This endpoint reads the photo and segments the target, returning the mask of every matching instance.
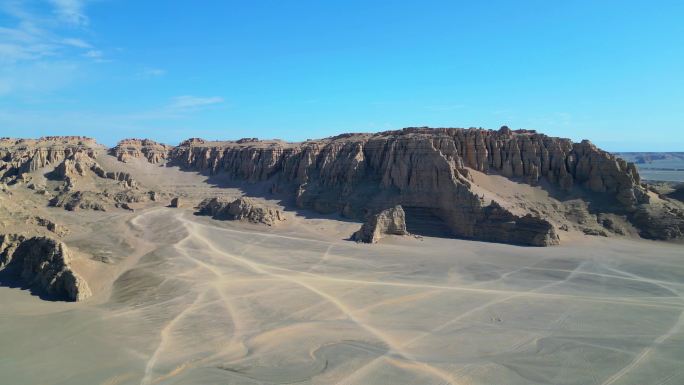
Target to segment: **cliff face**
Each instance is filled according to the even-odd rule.
[[[83,155],[94,159],[100,146],[92,139],[86,137],[72,136],[63,137],[43,137],[37,140],[27,139],[16,139],[4,138],[0,139],[0,181],[11,183],[23,174],[35,171],[49,165],[57,165],[67,159]]]
[[[280,142],[246,141],[230,142],[207,142],[196,139],[187,141],[170,151],[170,159],[184,167],[210,173],[226,172],[235,178],[253,181],[266,180],[278,173],[298,183],[306,183],[312,177],[322,178],[325,185],[348,185],[366,177],[370,173],[380,177],[383,184],[401,187],[406,184],[410,172],[417,173],[427,162],[438,165],[437,173],[429,177],[434,180],[443,178],[442,173],[458,173],[467,178],[466,167],[487,173],[491,172],[533,183],[545,179],[565,190],[578,186],[590,191],[612,195],[625,205],[644,203],[647,198],[639,184],[639,176],[634,165],[597,148],[589,142],[574,143],[568,139],[555,138],[529,131],[512,131],[504,127],[499,131],[476,129],[440,129],[412,128],[369,135],[343,135],[333,138],[293,145]],[[431,160],[420,165],[416,160],[424,156]]]
[[[637,212],[637,207],[649,204],[649,195],[642,186],[635,166],[599,149],[588,141],[574,143],[568,139],[555,138],[525,130],[512,131],[506,127],[496,130],[444,128],[440,129],[414,128],[370,134],[343,134],[335,137],[298,143],[244,139],[234,142],[211,142],[200,139],[191,139],[168,151],[166,156],[169,162],[182,168],[209,174],[226,174],[234,179],[252,182],[271,181],[274,190],[293,193],[299,207],[312,209],[324,213],[339,212],[348,217],[363,219],[384,209],[400,204],[410,212],[422,211],[442,221],[459,237],[491,241],[532,245],[546,245],[559,243],[553,224],[533,213],[515,215],[498,202],[485,200],[474,192],[470,170],[501,175],[516,181],[531,184],[547,183],[557,190],[583,194],[627,215]],[[677,218],[669,234],[681,233],[684,224]],[[641,231],[644,236],[666,238],[661,231]],[[643,227],[649,224],[634,220],[635,224]]]
[[[168,154],[172,147],[147,139],[124,139],[109,151],[111,155],[116,156],[119,161],[125,162],[132,158],[143,158],[150,162],[155,164],[162,163],[167,159]]]
[[[597,193],[629,209],[649,200],[641,185],[635,166],[597,148],[589,142],[574,143],[567,139],[553,138],[530,131],[512,131],[505,127],[497,131],[475,129],[441,129],[411,128],[374,134],[346,134],[331,138],[295,144],[247,139],[234,142],[209,142],[198,139],[191,139],[172,149],[168,155],[170,161],[184,168],[211,174],[224,173],[235,179],[253,182],[272,180],[278,189],[293,188],[298,206],[326,213],[339,212],[350,217],[361,218],[396,204],[428,210],[446,223],[455,235],[468,238],[535,245],[555,244],[559,240],[549,221],[529,215],[521,217],[514,215],[495,202],[485,202],[471,191],[469,169],[498,174],[534,185],[543,180],[565,191],[576,189]]]
[[[23,281],[27,286],[35,288],[54,298],[75,301],[83,300],[91,295],[90,289],[85,281],[71,269],[71,256],[66,246],[62,243],[46,237],[37,237],[27,238],[23,236],[14,234],[2,234],[0,238],[0,270],[5,270]]]

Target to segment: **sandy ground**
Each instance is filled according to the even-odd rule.
[[[100,239],[70,239],[69,246],[97,256],[98,250],[109,250],[113,268],[84,270],[89,282],[95,282],[97,295],[84,303],[47,302],[19,289],[0,287],[0,383],[13,385],[56,384],[72,385],[161,384],[562,384],[684,384],[684,253],[681,245],[613,238],[590,238],[556,247],[532,248],[449,239],[396,237],[376,245],[362,245],[343,240],[358,224],[330,220],[293,218],[276,229],[195,217],[190,209],[153,208],[135,213],[132,218],[92,224]]]

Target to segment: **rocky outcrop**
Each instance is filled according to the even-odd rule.
[[[79,301],[89,297],[91,293],[87,283],[77,274],[72,270],[70,252],[63,243],[46,237],[37,237],[27,238],[23,236],[14,234],[0,235],[0,268],[3,274],[8,274],[19,279],[27,286],[56,299],[62,299],[70,301]]]
[[[99,164],[95,163],[90,169],[98,176],[102,178],[115,180],[116,181],[121,182],[122,185],[129,188],[134,188],[138,187],[138,183],[135,180],[130,173],[124,172],[109,172],[103,169]]]
[[[252,199],[243,197],[231,201],[218,198],[208,198],[202,201],[198,206],[198,214],[212,216],[212,218],[222,220],[241,220],[256,223],[266,224],[270,226],[286,219],[283,213],[277,209],[264,206]]]
[[[106,195],[102,193],[90,191],[75,191],[73,192],[65,192],[57,196],[50,200],[49,205],[55,207],[62,207],[69,211],[83,210],[106,211],[105,205],[109,202]]]
[[[57,236],[62,237],[68,235],[69,229],[65,226],[56,223],[46,218],[35,216],[27,220],[28,223],[43,227],[57,235]]]
[[[553,244],[557,242],[549,222],[530,216],[515,216],[499,205],[486,204],[471,188],[469,169],[495,173],[537,184],[542,178],[566,190],[578,188],[611,196],[616,201],[635,204],[644,199],[635,168],[585,142],[574,144],[566,139],[550,138],[533,132],[491,131],[476,129],[439,129],[411,128],[400,131],[392,131],[375,134],[352,134],[295,144],[273,141],[249,142],[210,142],[194,139],[183,143],[171,151],[170,160],[181,167],[211,174],[224,173],[235,179],[255,182],[269,180],[279,186],[279,191],[293,191],[298,206],[325,213],[340,212],[352,218],[363,218],[366,214],[395,204],[432,210],[449,226],[455,235],[472,239],[529,244]],[[521,235],[519,240],[513,239],[511,234]],[[529,235],[538,230],[538,237]]]
[[[444,129],[410,128],[373,134],[349,134],[295,145],[277,141],[239,142],[211,142],[195,139],[186,141],[171,151],[170,158],[185,167],[214,174],[220,172],[228,173],[235,178],[255,181],[268,179],[276,174],[282,174],[288,179],[303,183],[314,177],[326,178],[324,184],[352,183],[365,177],[368,171],[375,172],[386,184],[390,178],[407,176],[411,170],[404,170],[406,174],[394,174],[385,166],[393,166],[386,157],[426,155],[433,158],[439,155],[455,171],[467,178],[465,167],[484,172],[495,172],[511,178],[520,178],[532,184],[544,179],[566,190],[576,187],[613,196],[622,203],[632,205],[646,201],[635,166],[599,149],[588,141],[574,143],[568,139],[554,138],[531,131],[512,131],[505,127],[498,131],[477,129]],[[404,157],[405,164],[412,161]]]
[[[666,196],[668,198],[680,201],[680,202],[684,202],[684,183],[680,183],[673,188],[673,191],[669,192]]]
[[[115,147],[110,150],[110,154],[117,157],[118,161],[126,162],[133,158],[140,158],[145,159],[149,162],[154,164],[165,163],[172,146],[165,145],[148,139],[126,139],[119,142]]]
[[[358,242],[371,243],[375,243],[386,235],[407,235],[408,231],[406,230],[405,213],[401,206],[399,205],[392,208],[386,209],[372,216],[362,225],[361,229],[352,235],[352,239]]]
[[[337,213],[359,220],[388,207],[402,204],[407,213],[426,212],[445,224],[453,235],[463,238],[534,245],[550,245],[558,242],[551,220],[529,206],[511,204],[498,197],[481,195],[473,184],[474,171],[501,175],[517,182],[542,186],[552,194],[589,202],[593,223],[600,212],[626,217],[635,226],[644,228],[641,234],[646,237],[655,237],[644,219],[644,212],[652,212],[651,194],[641,185],[636,166],[599,149],[588,141],[574,143],[568,139],[549,137],[531,130],[513,130],[503,127],[499,130],[444,128],[409,128],[372,134],[349,134],[297,143],[249,138],[233,141],[212,142],[196,138],[190,139],[173,148],[152,141],[134,139],[122,141],[110,152],[122,161],[135,157],[155,163],[166,163],[210,175],[219,174],[237,181],[252,182],[268,182],[271,192],[283,195],[300,207],[323,213]],[[91,170],[100,176],[117,180],[127,188],[136,188],[135,181],[127,173],[110,173],[91,165]],[[655,219],[662,217],[679,228],[681,220],[672,210],[660,210]],[[78,165],[77,156],[72,156],[75,162],[64,164],[65,174],[77,175],[86,168]],[[17,162],[15,155],[2,155],[6,170],[7,161]],[[554,221],[567,227],[566,218]],[[68,182],[66,191],[77,189]],[[676,236],[677,231],[668,231],[666,236]],[[64,200],[64,196],[52,200]]]
[[[19,245],[25,240],[25,237],[17,234],[0,234],[0,270],[4,269],[12,260],[14,253]]]
[[[170,202],[170,207],[176,208],[180,208],[182,205],[182,200],[179,198],[181,197],[174,197]]]
[[[472,238],[477,240],[507,243],[534,246],[546,246],[559,244],[559,238],[553,225],[547,220],[528,214],[521,217],[513,214],[508,210],[504,208],[493,200],[489,205],[484,208],[483,213],[480,219],[476,221]]]
[[[130,188],[135,188],[139,186],[130,173],[124,172],[115,172],[107,171],[97,163],[95,159],[93,158],[94,154],[90,154],[76,153],[69,156],[56,166],[51,175],[52,179],[67,181],[69,183],[73,182],[75,178],[85,176],[88,170],[100,178],[109,179],[120,182],[122,186]]]
[[[645,205],[640,206],[632,215],[632,222],[639,230],[641,236],[646,238],[664,240],[676,238],[680,238],[684,236],[684,210],[668,202],[662,202],[657,204]]]
[[[92,139],[86,137],[70,136],[62,137],[43,137],[37,140],[29,139],[16,139],[4,138],[0,139],[0,181],[13,182],[19,179],[22,175],[50,165],[56,166],[65,159],[74,157],[78,154],[83,154],[88,157],[95,158],[100,146]]]

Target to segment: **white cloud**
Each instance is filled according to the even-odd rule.
[[[93,49],[91,44],[84,40],[74,36],[64,37],[57,32],[66,22],[70,26],[76,17],[73,13],[81,9],[80,2],[64,0],[59,0],[60,5],[56,7],[57,17],[49,13],[38,14],[29,9],[23,1],[9,1],[0,3],[0,12],[9,17],[11,21],[5,23],[0,29],[0,62],[9,63],[27,60],[35,60],[50,56],[56,56],[74,49]],[[65,21],[63,14],[71,14]]]
[[[83,56],[102,62],[103,52],[96,49],[89,43],[75,34],[83,31],[82,27],[68,36],[62,36],[63,27],[75,24],[83,26],[87,20],[83,12],[83,1],[55,0],[50,2],[53,8],[34,7],[32,2],[5,0],[0,2],[0,13],[6,20],[0,28],[0,95],[17,94],[25,96],[32,92],[39,94],[44,91],[49,93],[58,88],[66,86],[74,79],[75,68],[79,68],[83,59],[78,57]]]
[[[87,25],[89,21],[88,17],[85,15],[84,10],[85,1],[81,0],[50,0],[55,9],[55,12],[60,19],[61,20],[72,25],[83,26]]]
[[[166,70],[158,68],[145,68],[140,72],[138,73],[138,77],[141,78],[153,78],[160,77],[166,75]]]
[[[66,45],[75,47],[80,48],[91,48],[92,46],[88,43],[80,39],[74,38],[66,38],[62,40],[62,43]]]
[[[188,95],[183,95],[172,98],[171,103],[167,106],[167,110],[179,112],[185,111],[194,110],[212,105],[223,103],[224,99],[220,97],[200,97]]]
[[[90,50],[82,54],[86,57],[94,59],[99,59],[103,57],[103,52],[98,50]]]

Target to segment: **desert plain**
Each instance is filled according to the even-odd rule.
[[[659,241],[640,238],[627,226],[623,235],[595,236],[574,228],[559,233],[560,245],[536,247],[425,235],[387,236],[372,245],[349,240],[361,223],[338,215],[293,208],[258,191],[260,184],[222,184],[218,177],[134,158],[123,162],[106,153],[95,158],[104,170],[128,171],[138,184],[173,192],[157,202],[132,203],[123,209],[69,211],[44,204],[43,197],[19,183],[6,188],[14,195],[2,199],[3,232],[17,231],[19,212],[51,218],[71,229],[61,238],[73,255],[72,266],[88,284],[93,295],[78,302],[57,301],[11,280],[3,280],[0,289],[0,383],[16,385],[287,384],[453,384],[597,384],[684,384],[684,257],[681,240]],[[196,203],[209,196],[239,197],[246,194],[285,213],[287,219],[275,226],[239,221],[226,221],[198,215]],[[523,203],[543,209],[542,201],[550,199],[544,189],[471,170],[471,188],[482,194],[491,194],[512,208]],[[78,188],[113,186],[115,182],[95,177],[73,178]],[[42,179],[50,172],[40,168],[28,175],[35,184],[63,183]],[[182,197],[179,204],[167,205],[170,196]]]
[[[332,218],[293,217],[287,225],[273,229],[196,217],[190,209],[152,208],[131,216],[93,218],[87,232],[73,236],[68,245],[93,254],[106,250],[121,272],[88,271],[88,282],[103,282],[103,288],[91,300],[75,303],[44,301],[25,290],[0,287],[0,369],[4,384],[46,384],[448,384],[678,384],[684,380],[681,364],[684,354],[684,263],[681,245],[642,240],[579,239],[570,246],[535,248],[454,239],[399,237],[374,245],[357,244],[343,239],[357,225]]]

